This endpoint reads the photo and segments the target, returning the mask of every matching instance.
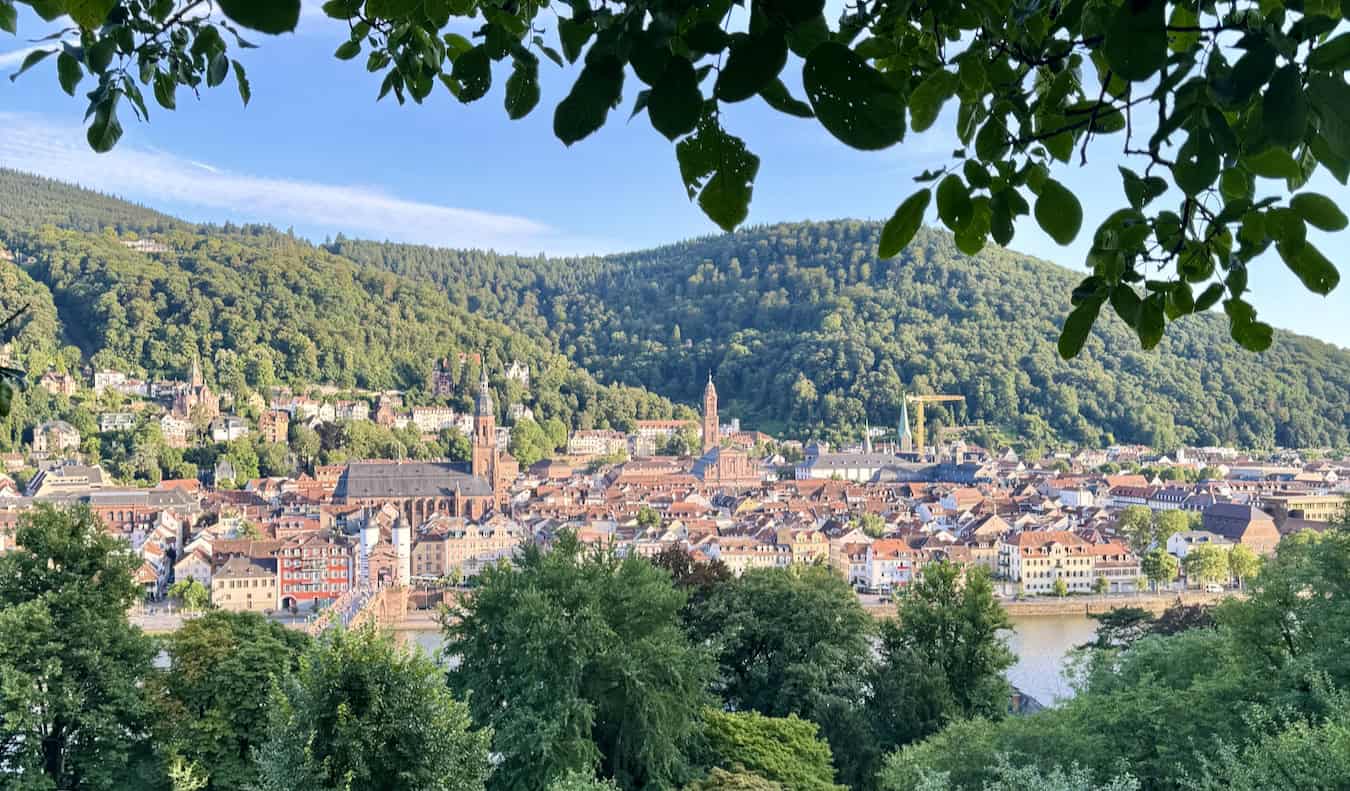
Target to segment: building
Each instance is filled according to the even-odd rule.
[[[223,415],[217,417],[210,422],[209,432],[212,440],[217,443],[230,442],[245,436],[250,432],[247,422],[242,418],[232,415]]]
[[[720,436],[719,427],[717,394],[710,372],[704,393],[701,436],[702,440],[702,451],[705,455],[711,450],[719,445]]]
[[[448,407],[413,407],[411,411],[411,421],[422,434],[435,434],[442,430],[456,427],[458,420],[458,413]]]
[[[480,518],[492,507],[493,491],[489,482],[458,463],[401,461],[397,462],[354,462],[347,465],[337,482],[333,498],[335,504],[359,506],[375,509],[387,504],[392,505],[414,524],[423,524],[437,514]]]
[[[47,371],[38,381],[39,386],[51,393],[57,395],[74,396],[78,390],[78,383],[74,377],[67,373],[52,371]]]
[[[278,567],[278,600],[282,608],[296,608],[306,604],[333,600],[351,588],[354,578],[353,559],[349,548],[317,533],[312,533],[287,540],[276,553]]]
[[[177,416],[171,412],[165,414],[159,421],[161,432],[168,447],[175,448],[186,448],[188,444],[188,438],[192,431],[192,424],[190,420]]]
[[[105,475],[100,465],[84,465],[68,463],[40,470],[28,483],[25,494],[30,497],[47,497],[67,495],[83,495],[105,487]]]
[[[530,385],[530,372],[528,366],[518,360],[513,360],[505,372],[505,379],[518,382],[523,388],[528,389]]]
[[[762,484],[762,478],[757,461],[750,458],[746,452],[738,448],[714,446],[706,451],[693,465],[691,472],[694,476],[707,485],[732,489],[753,487]]]
[[[370,419],[370,406],[365,400],[339,400],[334,405],[336,419],[344,421],[365,421]]]
[[[668,419],[647,419],[635,421],[633,451],[635,456],[651,456],[666,445],[675,435],[687,429],[697,429],[697,424],[690,420]]]
[[[606,429],[597,429],[593,430],[578,430],[568,438],[567,451],[569,455],[594,456],[610,456],[622,454],[626,454],[628,449],[628,441],[626,435],[619,431]]]
[[[289,414],[283,410],[265,410],[258,418],[259,432],[265,442],[285,444],[289,441]]]
[[[1208,545],[1218,547],[1226,551],[1232,548],[1233,542],[1215,533],[1203,530],[1189,530],[1176,533],[1167,539],[1166,551],[1181,560],[1185,558],[1191,548],[1197,545]]]
[[[93,376],[93,389],[96,394],[101,394],[109,389],[117,390],[126,383],[127,379],[126,374],[115,370],[105,369],[96,371]]]
[[[830,558],[830,544],[826,536],[820,530],[783,528],[777,531],[775,538],[777,545],[789,547],[792,563],[801,565],[819,562],[828,562]]]
[[[172,411],[179,417],[192,418],[194,410],[207,418],[214,418],[220,414],[220,398],[205,384],[198,357],[194,357],[187,385],[179,389],[174,397]]]
[[[1005,579],[1019,583],[1023,592],[1037,594],[1054,592],[1056,580],[1062,580],[1069,592],[1089,592],[1093,589],[1095,557],[1088,541],[1070,531],[1027,531],[1007,534],[1000,542],[1000,569]]]
[[[278,578],[275,558],[253,558],[237,555],[230,558],[212,574],[210,583],[211,601],[214,606],[227,611],[269,613],[278,608]]]
[[[1266,495],[1261,498],[1262,507],[1271,513],[1278,525],[1290,518],[1302,519],[1309,521],[1330,522],[1340,519],[1350,507],[1350,499],[1341,494],[1281,494]]]
[[[99,429],[100,433],[119,431],[128,431],[134,429],[136,424],[136,414],[129,412],[106,412],[99,415]]]
[[[504,516],[498,515],[474,525],[464,518],[437,516],[424,525],[412,549],[412,571],[414,576],[433,577],[437,578],[456,572],[463,578],[475,577],[485,566],[503,559],[509,559],[524,540],[524,530],[518,523]]]
[[[519,464],[505,449],[498,449],[499,435],[495,425],[495,411],[487,374],[485,369],[481,378],[478,396],[476,400],[471,449],[471,475],[486,482],[495,502],[500,505],[505,503],[509,486],[519,474]]]
[[[431,387],[433,397],[440,398],[450,398],[454,395],[455,387],[454,375],[449,358],[442,358],[435,362],[432,373]]]
[[[42,423],[33,430],[32,448],[35,453],[52,454],[57,454],[70,450],[78,449],[81,440],[79,432],[68,422],[61,420],[53,420]]]
[[[1202,528],[1234,543],[1246,546],[1258,554],[1265,555],[1273,554],[1280,539],[1280,534],[1272,516],[1254,507],[1233,503],[1216,503],[1202,511]]]

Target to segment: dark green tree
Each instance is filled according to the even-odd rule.
[[[564,532],[550,552],[532,545],[523,550],[514,565],[489,568],[479,579],[479,585],[446,628],[451,687],[468,698],[476,722],[493,732],[493,750],[502,756],[490,782],[494,789],[541,788],[571,772],[612,777],[624,789],[676,786],[690,776],[692,751],[701,733],[701,707],[710,700],[706,690],[712,674],[712,663],[685,635],[679,618],[686,596],[672,585],[669,575],[634,555],[622,559],[582,546],[573,534]]]
[[[417,649],[398,648],[390,637],[369,627],[350,632],[330,630],[301,655],[298,672],[273,684],[265,742],[255,751],[260,791],[345,791],[358,788],[374,791],[482,791],[490,769],[490,731],[473,729],[467,706],[451,696],[436,665]]]
[[[111,536],[99,519],[85,505],[61,510],[42,504],[21,518],[15,537],[18,548],[0,555],[0,751],[8,778],[24,789],[112,790],[135,786],[148,756],[150,710],[143,688],[152,671],[154,643],[127,622],[127,611],[143,594],[133,575],[139,564],[124,542]]]
[[[309,641],[305,634],[251,613],[233,613],[216,610],[189,621],[164,639],[162,646],[169,663],[149,687],[156,712],[156,740],[159,751],[199,767],[208,779],[207,788],[213,791],[246,791],[258,781],[253,754],[264,738],[269,711],[269,695],[275,681],[284,685],[298,668],[298,659]]]

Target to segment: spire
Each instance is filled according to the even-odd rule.
[[[865,418],[864,437],[864,451],[869,454],[873,452],[873,448],[869,422]]]
[[[910,427],[910,420],[907,409],[907,401],[902,397],[900,417],[898,427],[898,436],[900,447],[902,452],[909,452],[913,450],[913,437]]]
[[[481,416],[494,415],[494,410],[488,377],[485,366],[482,369],[481,374],[479,390],[476,402],[476,415]]]
[[[198,355],[194,354],[192,365],[190,373],[189,382],[190,386],[195,387],[201,387],[204,382],[203,376]]]

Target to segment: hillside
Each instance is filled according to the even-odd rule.
[[[1175,325],[1155,351],[1140,351],[1136,337],[1114,317],[1100,322],[1082,355],[1069,363],[1057,358],[1055,340],[1076,275],[1065,268],[992,247],[971,258],[958,252],[947,234],[926,229],[893,261],[875,258],[879,224],[839,221],[765,226],[602,259],[540,259],[338,239],[328,248],[354,260],[437,284],[456,303],[555,342],[559,350],[603,379],[641,385],[681,402],[696,402],[707,370],[715,371],[725,412],[758,427],[856,438],[863,424],[894,425],[903,391],[960,393],[967,404],[944,420],[987,424],[977,435],[1013,432],[1035,445],[1059,438],[1095,444],[1110,441],[1235,443],[1246,446],[1350,445],[1350,351],[1283,331],[1266,354],[1245,352],[1229,339],[1224,319],[1214,315],[1189,316]]]
[[[35,373],[49,368],[114,367],[147,377],[183,377],[194,356],[200,356],[208,379],[237,396],[272,385],[330,383],[345,387],[406,389],[413,404],[429,400],[428,383],[434,359],[484,352],[490,372],[500,373],[507,361],[527,362],[536,382],[533,399],[509,382],[495,381],[502,411],[512,400],[526,400],[541,420],[557,416],[572,426],[627,425],[637,417],[669,417],[677,407],[661,397],[633,388],[603,386],[548,346],[527,335],[452,304],[432,285],[354,262],[266,226],[197,226],[92,192],[9,171],[0,171],[0,189],[29,203],[10,203],[0,213],[0,241],[14,261],[0,263],[0,308],[31,304],[15,343],[20,361]],[[461,368],[458,406],[466,409],[478,369],[471,365]],[[166,252],[144,253],[127,248],[137,231],[168,247]]]

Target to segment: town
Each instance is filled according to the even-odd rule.
[[[119,407],[96,413],[99,437],[125,436],[148,427],[170,448],[278,447],[295,471],[288,475],[241,474],[227,452],[195,476],[119,482],[69,420],[34,424],[26,451],[2,455],[8,475],[0,479],[0,549],[10,549],[19,517],[39,504],[85,504],[140,557],[138,577],[147,602],[282,615],[319,616],[336,603],[323,622],[350,619],[353,602],[385,587],[446,588],[470,583],[488,565],[507,561],[527,542],[547,547],[564,530],[588,545],[650,557],[677,546],[700,562],[721,562],[736,576],[751,568],[826,563],[870,601],[884,602],[938,560],[987,569],[1003,599],[1198,589],[1216,593],[1241,585],[1287,533],[1322,530],[1342,516],[1350,486],[1350,459],[1315,458],[1292,451],[1252,454],[1231,448],[1172,448],[1169,452],[1124,445],[1024,458],[1010,448],[981,448],[950,429],[928,443],[923,407],[960,397],[910,395],[894,429],[872,428],[851,448],[777,438],[720,419],[716,383],[709,374],[698,420],[639,420],[629,429],[578,430],[547,440],[542,457],[524,466],[510,451],[523,425],[542,435],[523,401],[499,409],[483,358],[473,355],[480,376],[464,413],[447,406],[467,359],[436,361],[432,390],[440,404],[404,407],[400,392],[354,393],[316,387],[303,394],[282,390],[235,405],[212,390],[195,359],[184,381],[146,382],[116,370],[42,374],[35,385],[68,400]],[[296,437],[361,423],[467,446],[466,458],[351,458],[339,464],[300,458]],[[530,391],[530,369],[515,361],[494,374],[518,393]]]

